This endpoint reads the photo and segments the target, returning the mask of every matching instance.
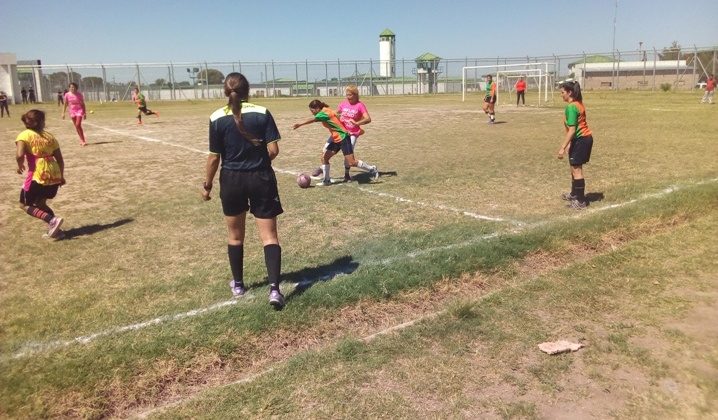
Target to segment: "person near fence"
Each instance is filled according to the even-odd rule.
[[[20,193],[20,206],[29,215],[42,220],[48,225],[47,236],[58,239],[62,237],[62,232],[60,228],[63,222],[62,218],[55,215],[54,211],[47,205],[47,200],[52,199],[56,196],[60,186],[65,184],[64,173],[64,162],[58,141],[52,134],[45,130],[45,113],[39,110],[33,109],[22,115],[21,119],[26,128],[16,138],[16,151],[17,173],[22,174],[27,171]]]
[[[24,86],[23,88],[22,86],[21,92],[22,104],[27,104],[28,100],[27,99],[27,91]]]
[[[563,159],[564,154],[568,154],[572,180],[571,187],[571,192],[562,194],[562,199],[569,201],[568,207],[575,209],[583,209],[588,205],[585,196],[585,181],[582,166],[589,162],[593,144],[592,133],[587,124],[586,111],[582,101],[582,95],[579,83],[575,81],[565,81],[560,86],[560,93],[562,98],[566,103],[564,124],[565,130],[565,136],[557,155],[558,159]]]
[[[58,90],[57,95],[57,106],[59,107],[63,105],[64,105],[64,93],[60,90]]]
[[[484,102],[482,107],[484,112],[489,115],[489,119],[488,123],[495,124],[495,104],[497,99],[496,90],[496,83],[492,79],[492,75],[486,75],[485,93]]]
[[[713,100],[716,82],[715,77],[711,74],[707,77],[704,95],[700,103],[706,103],[713,104]]]
[[[77,83],[71,82],[68,87],[68,91],[64,94],[64,104],[62,114],[62,119],[65,119],[66,112],[68,108],[71,109],[69,113],[78,135],[80,139],[80,146],[86,146],[87,144],[82,126],[82,121],[87,118],[86,108],[83,94],[79,90]]]
[[[371,117],[364,103],[359,100],[359,88],[355,85],[348,85],[345,90],[346,99],[340,103],[337,109],[337,113],[341,122],[343,123],[350,136],[352,147],[355,151],[359,136],[364,135],[364,130],[359,126],[371,123]],[[345,162],[345,167],[344,182],[351,182],[350,169],[349,163]],[[321,176],[322,172],[322,168],[318,167],[312,172],[312,176],[317,177]],[[331,144],[331,138],[325,143],[324,150]]]
[[[280,134],[272,115],[268,109],[248,102],[249,94],[249,83],[243,74],[234,72],[227,75],[224,82],[224,93],[229,99],[228,104],[211,114],[209,128],[209,151],[203,188],[203,200],[209,200],[215,175],[221,163],[219,181],[221,202],[228,230],[228,259],[233,278],[229,283],[234,297],[239,297],[245,294],[246,289],[243,280],[243,263],[246,216],[248,209],[254,216],[262,243],[270,288],[269,302],[276,310],[284,307],[284,298],[280,291],[281,253],[277,229],[277,216],[283,213],[275,174],[271,162],[279,153]]]
[[[517,81],[515,85],[516,93],[516,106],[520,105],[519,104],[520,99],[523,106],[524,104],[525,106],[525,93],[527,86],[526,82],[523,77],[520,77],[518,81]]]
[[[146,102],[145,97],[139,90],[139,88],[135,87],[132,94],[132,99],[137,106],[138,111],[137,113],[138,125],[142,125],[142,114],[149,115],[154,115],[159,118],[159,113],[148,109]]]
[[[28,91],[28,100],[30,104],[34,104],[37,102],[34,88],[30,87]]]
[[[313,117],[305,121],[293,125],[293,129],[312,123],[319,122],[330,131],[330,143],[326,146],[321,158],[321,165],[323,176],[322,182],[317,185],[326,186],[332,184],[330,173],[330,159],[341,150],[344,156],[345,162],[351,167],[358,167],[368,172],[373,179],[379,178],[379,173],[376,167],[361,160],[355,158],[350,135],[343,123],[340,120],[338,114],[333,111],[327,104],[319,100],[315,99],[308,104]]]
[[[4,117],[6,112],[9,119],[10,118],[10,114],[8,106],[8,98],[5,92],[4,91],[0,91],[0,117]]]

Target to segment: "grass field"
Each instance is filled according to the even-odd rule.
[[[209,203],[200,199],[207,145],[207,120],[219,102],[149,103],[162,116],[136,126],[132,104],[90,104],[85,129],[90,146],[81,148],[71,122],[59,120],[55,105],[38,106],[48,112],[48,128],[62,143],[67,182],[51,205],[65,220],[66,240],[43,240],[44,225],[16,208],[22,177],[15,173],[13,138],[21,131],[21,106],[12,107],[13,119],[0,119],[0,151],[6,160],[0,175],[0,417],[223,417],[505,417],[558,417],[573,414],[600,417],[702,417],[718,415],[718,263],[714,260],[718,247],[718,107],[700,104],[696,94],[633,92],[584,94],[595,141],[591,164],[583,167],[593,202],[586,211],[568,210],[558,196],[570,187],[568,163],[554,158],[562,137],[563,103],[543,108],[499,107],[496,125],[487,125],[477,96],[462,104],[459,96],[364,98],[373,119],[359,143],[356,156],[378,166],[382,176],[377,182],[356,171],[356,182],[303,190],[295,185],[295,174],[315,168],[327,131],[317,123],[292,132],[291,124],[309,118],[308,99],[257,100],[272,111],[283,137],[275,164],[285,213],[278,218],[287,308],[277,313],[268,306],[262,248],[250,217],[245,248],[245,279],[250,293],[237,301],[230,299],[225,227],[217,194]],[[576,353],[549,357],[538,351],[536,344],[562,338],[581,340],[588,346]],[[343,175],[339,158],[331,166],[334,177]]]

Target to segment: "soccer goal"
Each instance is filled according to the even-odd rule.
[[[497,84],[497,102],[500,96],[511,97],[510,93],[514,91],[512,80],[515,82],[520,76],[527,77],[527,92],[537,92],[536,101],[539,107],[549,101],[549,94],[554,91],[551,89],[554,71],[554,63],[540,63],[501,64],[478,66],[467,66],[462,68],[462,102],[466,100],[467,93],[478,92],[483,96],[485,85],[485,76],[491,74]]]
[[[521,70],[500,70],[496,72],[494,79],[497,84],[497,103],[501,105],[508,105],[515,101],[516,97],[515,83],[522,77],[526,83],[526,95],[529,96],[528,103],[534,103],[539,106],[548,102],[548,97],[549,75],[542,69],[523,69]],[[542,94],[545,95],[542,102]]]

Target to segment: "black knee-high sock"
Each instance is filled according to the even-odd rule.
[[[577,198],[577,200],[582,202],[585,201],[585,179],[581,178],[583,179],[578,179],[574,180],[575,190],[575,195]]]
[[[265,263],[268,275],[268,282],[272,290],[278,290],[279,288],[281,268],[281,247],[277,244],[272,244],[264,246]]]
[[[37,207],[32,206],[28,206],[26,213],[32,216],[42,220],[49,224],[52,219],[53,219],[54,215]]]
[[[43,205],[45,206],[37,207],[54,217],[55,215],[54,211],[48,206],[47,205]]]
[[[234,281],[236,286],[243,286],[243,245],[228,245],[228,254],[230,266]]]

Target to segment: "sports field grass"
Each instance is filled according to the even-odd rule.
[[[496,125],[487,125],[477,96],[462,104],[458,96],[363,98],[374,120],[358,143],[357,157],[378,166],[382,176],[377,182],[355,171],[356,182],[302,190],[295,185],[295,174],[315,168],[327,131],[317,123],[292,132],[291,124],[309,118],[308,99],[257,100],[272,111],[283,137],[275,164],[285,213],[279,219],[287,308],[275,313],[267,303],[263,254],[250,216],[245,249],[245,280],[251,291],[238,301],[230,300],[225,228],[216,189],[210,203],[199,199],[206,158],[208,116],[221,102],[149,103],[162,117],[144,117],[145,126],[136,126],[132,104],[90,104],[85,129],[90,146],[81,149],[70,120],[60,121],[55,105],[38,106],[48,112],[48,129],[59,138],[65,158],[67,182],[51,205],[65,220],[66,240],[43,240],[44,224],[15,208],[22,177],[15,173],[13,138],[21,131],[20,107],[12,107],[13,118],[0,120],[0,152],[6,156],[0,191],[0,417],[122,417],[164,407],[166,416],[217,417],[226,411],[236,417],[468,416],[472,413],[500,416],[551,416],[546,401],[556,396],[562,374],[579,363],[586,366],[586,395],[575,393],[576,400],[594,398],[615,377],[603,371],[637,359],[630,369],[648,371],[635,396],[624,389],[602,415],[669,414],[670,398],[653,397],[651,385],[669,376],[672,360],[631,353],[622,317],[657,328],[658,321],[682,320],[710,297],[718,297],[715,227],[718,199],[718,108],[699,104],[695,93],[584,92],[589,121],[595,140],[591,164],[584,166],[588,192],[595,201],[582,213],[566,209],[559,196],[571,186],[567,162],[554,158],[562,137],[563,103],[543,108],[498,108]],[[708,348],[701,370],[718,373],[717,335],[696,336],[662,327],[667,349]],[[582,352],[541,362],[534,345],[564,332],[594,342]],[[696,374],[686,379],[700,394],[690,406],[697,414],[714,413],[718,385]],[[376,344],[360,338],[433,313],[436,318]],[[435,383],[431,372],[443,386],[435,401],[422,405],[405,397]],[[491,350],[493,364],[483,359],[474,378],[461,367],[474,352]],[[436,371],[416,368],[433,354],[445,363]],[[345,401],[360,394],[355,409],[342,409],[332,397],[333,391]],[[536,315],[540,302],[562,308],[555,329],[552,310]],[[342,177],[341,160],[333,159],[333,177]],[[655,295],[654,280],[661,286],[658,302],[640,298]],[[468,383],[475,398],[463,399],[461,388]],[[509,381],[516,386],[501,390],[495,385]],[[680,277],[686,286],[666,281]]]

